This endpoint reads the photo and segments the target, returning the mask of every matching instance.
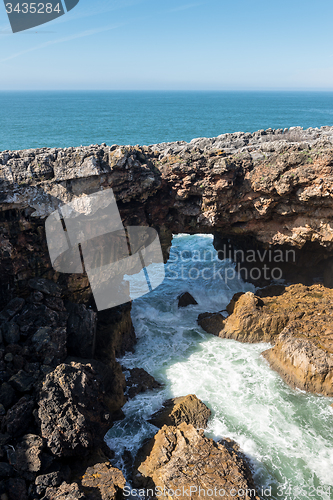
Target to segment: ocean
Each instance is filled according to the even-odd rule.
[[[65,147],[98,144],[146,145],[181,140],[188,141],[197,137],[214,137],[221,134],[240,131],[249,132],[269,128],[288,128],[292,126],[315,127],[333,124],[333,92],[222,92],[134,91],[130,92],[112,91],[75,91],[11,92],[0,92],[0,151],[44,147]]]

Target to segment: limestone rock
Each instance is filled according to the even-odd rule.
[[[332,363],[333,353],[333,290],[318,284],[308,287],[301,284],[284,287],[271,286],[260,291],[260,297],[248,292],[239,296],[237,301],[233,301],[233,311],[228,318],[224,320],[219,331],[219,326],[214,330],[209,317],[203,319],[207,324],[202,323],[203,328],[223,338],[231,338],[244,342],[256,342],[263,341],[276,343],[275,348],[265,351],[264,356],[269,362],[272,368],[276,369],[289,384],[313,392],[328,395],[333,395]]]
[[[260,500],[256,494],[250,470],[240,452],[224,445],[222,441],[218,443],[205,437],[202,430],[198,431],[191,425],[184,422],[177,427],[171,426],[164,426],[152,440],[151,451],[145,460],[139,465],[134,477],[134,484],[138,487],[152,488],[157,487],[163,490],[180,490],[176,498],[185,499],[188,495],[192,498],[203,498],[199,493],[199,488],[205,491],[206,495],[213,499],[220,499],[224,492],[225,498],[231,498],[232,493],[243,490],[242,499],[247,500],[253,499]]]
[[[227,306],[226,307],[226,311],[227,311],[229,315],[233,313],[235,305],[238,300],[244,293],[245,292],[238,292],[234,294],[231,300]]]
[[[271,367],[278,372],[287,383],[293,387],[297,387],[304,390],[333,397],[333,353],[317,347],[312,341],[302,338],[289,328],[287,326],[278,337],[275,346],[271,349],[264,351],[262,354],[269,363]]]
[[[52,472],[45,474],[37,476],[36,480],[35,481],[36,488],[36,492],[39,496],[40,495],[44,494],[47,488],[55,487],[59,486],[65,481],[64,474],[61,470],[56,472]]]
[[[176,426],[184,422],[192,425],[196,428],[206,428],[208,420],[211,414],[211,410],[201,401],[194,395],[188,395],[183,397],[179,397],[168,400],[163,403],[163,408],[152,415],[148,421],[157,427],[161,428],[165,425],[172,426]]]
[[[233,313],[222,322],[223,318],[216,315],[212,315],[203,319],[199,324],[207,331],[223,338],[232,338],[240,341],[247,342],[270,341],[282,330],[288,320],[283,313],[275,314],[270,311],[263,310],[264,302],[250,291],[239,296],[238,300],[234,304]]]

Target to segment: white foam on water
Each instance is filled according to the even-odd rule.
[[[115,464],[124,468],[123,453],[127,449],[134,455],[147,437],[151,437],[157,432],[156,428],[147,422],[147,418],[158,409],[167,398],[194,393],[212,409],[212,415],[205,434],[215,439],[229,437],[235,440],[250,460],[258,490],[272,486],[272,499],[333,499],[333,435],[332,430],[333,416],[332,399],[310,394],[289,388],[277,373],[273,372],[260,354],[270,347],[269,343],[248,344],[226,339],[221,339],[206,333],[197,325],[197,317],[201,312],[218,311],[224,309],[236,291],[256,290],[253,285],[247,284],[237,277],[226,282],[218,276],[218,269],[225,278],[225,270],[232,267],[231,261],[210,260],[217,254],[213,248],[211,236],[201,236],[178,235],[174,240],[169,262],[166,266],[166,278],[161,286],[146,296],[133,301],[132,316],[138,340],[135,353],[125,355],[120,361],[126,368],[142,367],[165,385],[162,389],[137,395],[124,406],[125,419],[115,423],[106,436],[107,443],[116,453]],[[177,296],[184,291],[190,292],[199,304],[178,309]],[[205,279],[201,270],[215,266],[215,278]],[[193,258],[198,250],[203,258],[205,249],[213,254],[206,253],[206,260]],[[301,493],[295,488],[302,488]]]

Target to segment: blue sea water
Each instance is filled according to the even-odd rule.
[[[110,144],[137,144],[144,145],[181,140],[189,141],[197,137],[214,137],[220,134],[239,131],[253,132],[259,129],[299,126],[306,128],[333,124],[333,92],[252,92],[144,91],[50,91],[10,92],[0,92],[0,150],[20,149],[42,147],[64,147],[106,143]]]

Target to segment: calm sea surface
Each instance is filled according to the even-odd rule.
[[[240,131],[249,132],[269,128],[283,128],[292,126],[315,127],[333,124],[333,92],[153,92],[149,91],[133,92],[104,91],[40,92],[0,92],[0,150],[45,147],[64,147],[106,143],[140,145],[181,140],[189,141],[197,137],[213,137],[223,133]]]

